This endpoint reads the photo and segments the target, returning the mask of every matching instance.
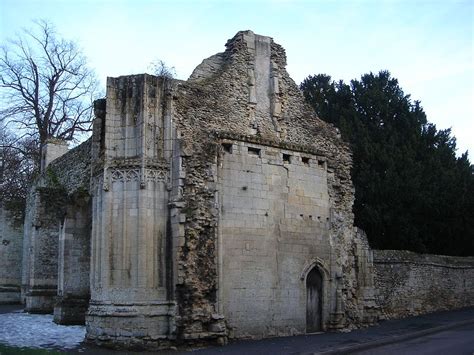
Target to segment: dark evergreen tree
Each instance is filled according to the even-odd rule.
[[[474,181],[473,168],[469,162],[467,152],[457,159],[455,154],[456,142],[449,129],[438,131],[434,125],[428,122],[420,103],[411,101],[388,71],[381,71],[376,75],[372,73],[363,75],[360,80],[352,80],[350,84],[332,81],[330,76],[322,74],[308,77],[301,85],[305,97],[322,119],[333,124],[340,129],[342,135],[351,145],[354,163],[352,174],[356,195],[354,207],[355,223],[366,231],[372,247],[383,249],[406,249],[419,252],[458,255],[474,255]]]

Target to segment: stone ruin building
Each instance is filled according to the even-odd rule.
[[[61,324],[87,324],[87,339],[103,345],[156,348],[178,343],[224,343],[230,338],[258,338],[354,328],[374,324],[383,313],[375,291],[373,254],[363,232],[353,226],[354,191],[350,176],[351,152],[335,128],[319,119],[305,103],[302,94],[285,69],[286,58],[284,49],[270,38],[243,30],[227,42],[225,51],[204,60],[186,82],[146,74],[107,78],[106,98],[95,102],[95,116],[92,139],[69,151],[59,142],[50,142],[45,148],[45,171],[33,187],[28,198],[24,229],[21,292],[26,311],[40,313],[54,312],[54,321]]]

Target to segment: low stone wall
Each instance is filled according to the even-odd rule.
[[[409,251],[387,250],[374,250],[374,281],[377,292],[376,300],[381,309],[382,317],[386,319],[410,316],[438,311],[474,306],[474,257],[459,257],[417,254]]]

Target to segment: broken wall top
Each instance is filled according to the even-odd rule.
[[[91,138],[72,149],[60,157],[51,162],[46,170],[43,174],[47,187],[56,188],[63,188],[68,195],[71,195],[78,192],[86,192],[89,190],[90,176],[91,152]]]
[[[266,144],[293,145],[293,149],[316,153],[326,157],[330,166],[339,165],[338,171],[350,180],[349,170],[351,166],[350,151],[347,144],[343,142],[337,129],[331,125],[319,119],[311,108],[307,105],[301,92],[286,70],[286,55],[283,47],[274,42],[272,38],[255,34],[251,31],[241,31],[227,42],[225,51],[204,60],[194,71],[187,82],[177,82],[177,97],[175,104],[178,121],[183,127],[190,127],[191,131],[202,130],[237,137],[242,136],[245,140],[266,142]]]

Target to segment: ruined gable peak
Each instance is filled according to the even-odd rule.
[[[284,48],[280,45],[274,42],[272,37],[256,34],[250,30],[246,30],[244,31],[240,31],[232,38],[227,41],[226,46],[226,52],[235,53],[244,50],[248,52],[253,56],[255,56],[259,48],[264,51],[267,47],[271,53],[272,59],[277,59],[278,64],[285,68],[286,64],[286,54]]]
[[[273,69],[277,69],[284,70],[286,66],[286,54],[284,48],[280,45],[274,42],[272,37],[259,35],[250,30],[238,31],[225,45],[226,49],[225,52],[219,53],[203,60],[202,63],[195,68],[188,81],[193,82],[198,82],[202,80],[211,78],[221,71],[225,62],[237,57],[244,58],[249,61],[254,61],[257,56],[264,55],[272,59]]]

